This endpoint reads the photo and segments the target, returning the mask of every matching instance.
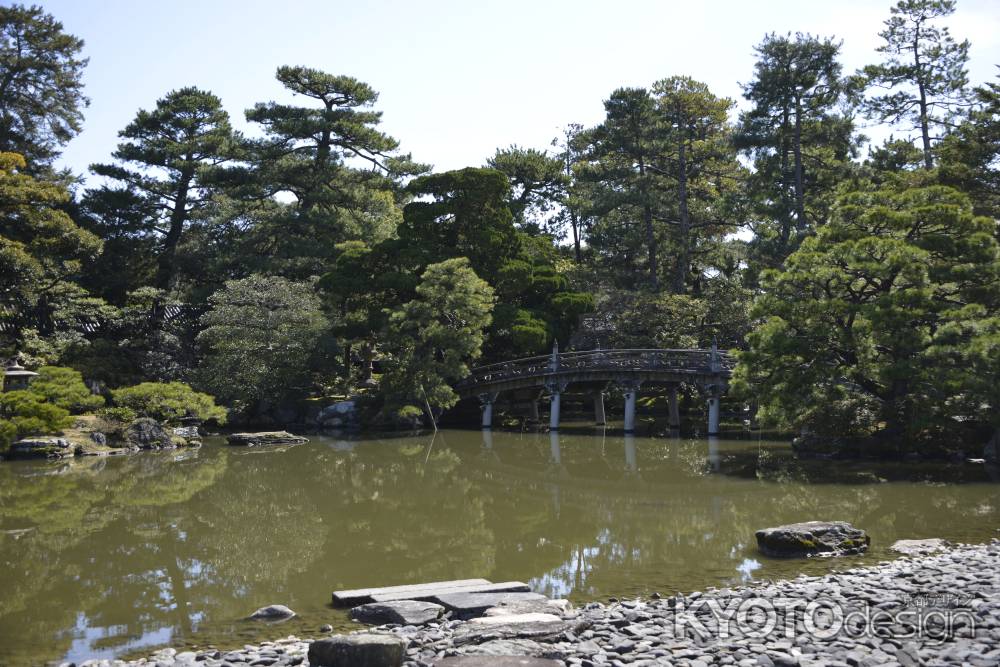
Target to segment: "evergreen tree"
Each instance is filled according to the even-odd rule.
[[[943,182],[970,194],[977,213],[1000,219],[1000,83],[989,82],[973,91],[978,105],[959,126],[937,146],[937,152],[940,157],[940,176]]]
[[[725,218],[724,193],[734,191],[741,174],[730,139],[727,114],[733,105],[731,100],[715,97],[706,85],[686,77],[673,77],[654,83],[653,93],[662,125],[662,151],[651,168],[669,178],[673,187],[670,222],[674,232],[672,248],[674,263],[671,290],[674,294],[684,294],[689,284],[693,254],[705,251],[700,247],[700,240],[713,237],[718,240],[734,229]]]
[[[925,169],[931,169],[934,165],[932,141],[939,140],[951,125],[955,113],[968,105],[966,85],[969,41],[956,42],[946,27],[937,27],[933,21],[953,14],[956,4],[954,0],[900,0],[890,11],[890,18],[884,22],[886,27],[880,34],[885,43],[877,49],[888,56],[884,63],[865,67],[863,72],[868,84],[887,92],[870,96],[866,101],[867,112],[875,119],[919,131]]]
[[[799,33],[794,36],[769,34],[755,50],[758,56],[754,80],[744,86],[744,96],[752,105],[741,117],[737,144],[753,159],[754,173],[749,181],[747,195],[753,199],[758,221],[755,240],[757,260],[767,266],[778,266],[796,246],[798,239],[826,221],[835,182],[842,176],[852,152],[852,123],[849,117],[837,113],[838,104],[844,100],[845,90],[838,58],[840,43]]]
[[[547,218],[563,197],[568,180],[561,160],[536,149],[526,149],[513,145],[506,149],[498,149],[495,155],[487,161],[487,167],[505,173],[510,180],[511,192],[509,207],[519,228],[534,234],[547,230]]]
[[[659,243],[658,220],[662,220],[660,194],[664,188],[657,182],[663,178],[650,168],[660,156],[662,139],[654,101],[648,90],[641,88],[624,88],[614,91],[605,104],[606,118],[603,123],[587,131],[582,139],[588,146],[586,161],[580,168],[580,178],[597,186],[592,191],[590,212],[601,219],[600,224],[608,229],[596,229],[592,240],[599,244],[605,238],[612,243],[623,241],[644,247],[646,283],[657,290],[660,283],[658,264]],[[631,252],[621,253],[611,247],[610,252],[617,264],[625,260],[631,265],[638,259]]]
[[[144,199],[143,208],[155,214],[146,220],[146,233],[158,239],[157,269],[153,285],[164,290],[173,287],[177,276],[177,249],[185,231],[199,211],[205,207],[212,194],[212,175],[215,168],[232,157],[236,139],[227,114],[217,96],[192,86],[170,92],[159,101],[153,111],[140,110],[134,120],[119,134],[124,140],[113,154],[116,164],[93,164],[93,173],[113,179]],[[99,190],[89,194],[92,199],[120,196],[112,190]]]
[[[416,290],[416,297],[390,315],[387,348],[391,355],[384,381],[388,408],[395,410],[409,406],[420,406],[425,409],[429,418],[434,421],[436,412],[453,406],[459,399],[450,385],[468,375],[468,364],[480,356],[485,330],[490,323],[494,300],[492,288],[473,271],[467,259],[461,257],[428,266]]]
[[[303,277],[320,274],[337,243],[359,239],[371,244],[392,236],[400,218],[399,209],[406,200],[401,180],[428,169],[398,151],[398,141],[378,130],[382,113],[373,109],[379,95],[367,84],[348,76],[333,75],[308,67],[279,66],[276,77],[287,89],[314,102],[315,106],[298,106],[273,102],[259,103],[245,113],[249,121],[260,124],[266,133],[265,138],[250,145],[252,170],[247,177],[253,198],[267,198],[283,193],[293,195],[294,201],[255,231],[253,253],[273,255],[280,264],[273,267],[276,271]]]
[[[90,103],[83,93],[82,75],[88,60],[79,57],[84,41],[64,32],[62,24],[39,7],[15,4],[0,7],[0,151],[19,153],[24,157],[30,173],[37,173],[58,155],[61,147],[80,132],[83,119],[82,109]]]
[[[63,209],[69,198],[68,192],[59,184],[38,180],[26,171],[26,164],[22,156],[14,153],[0,153],[0,305],[4,306],[4,316],[10,326],[3,327],[4,339],[1,344],[11,353],[12,347],[23,345],[30,329],[47,336],[54,334],[57,327],[54,318],[59,310],[66,310],[70,303],[86,296],[75,283],[85,263],[96,258],[101,250],[101,239],[76,225]]]
[[[755,315],[764,321],[749,337],[750,349],[741,355],[737,385],[749,384],[762,409],[762,417],[780,425],[798,427],[815,435],[843,438],[877,438],[910,445],[944,436],[964,415],[961,387],[977,381],[996,384],[997,378],[969,378],[967,374],[979,372],[974,364],[962,369],[941,364],[942,347],[954,344],[956,329],[990,329],[985,323],[996,317],[1000,284],[1000,258],[993,220],[974,216],[966,196],[943,186],[907,187],[903,181],[894,186],[852,193],[840,201],[833,220],[787,259],[785,270],[766,272]],[[945,382],[948,373],[957,373],[962,377]]]

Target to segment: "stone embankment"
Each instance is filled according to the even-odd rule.
[[[522,600],[504,609],[491,608],[472,620],[449,619],[432,609],[422,615],[423,625],[387,625],[310,642],[292,637],[232,651],[177,652],[169,649],[127,666],[156,665],[223,667],[302,665],[403,666],[517,665],[528,666],[679,665],[705,667],[709,665],[831,667],[946,665],[997,666],[1000,662],[1000,541],[985,545],[956,545],[935,554],[901,558],[869,568],[844,569],[821,577],[811,577],[653,599],[592,603],[575,611],[552,601]],[[84,666],[112,664],[94,660]]]

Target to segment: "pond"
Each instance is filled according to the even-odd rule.
[[[335,589],[478,577],[529,582],[534,590],[577,602],[658,592],[665,594],[855,566],[890,558],[887,548],[895,539],[937,537],[969,542],[990,540],[1000,523],[1000,488],[982,465],[796,462],[786,443],[642,438],[586,430],[559,434],[453,431],[431,435],[352,439],[315,436],[310,444],[270,449],[232,448],[212,438],[201,449],[55,462],[3,462],[0,471],[0,664],[20,665],[148,653],[154,645],[231,647],[287,635],[316,636],[322,624],[347,627],[347,615],[328,606]],[[810,519],[844,519],[870,531],[874,549],[866,556],[837,560],[779,561],[757,555],[752,534],[759,527]],[[272,603],[288,604],[300,616],[277,627],[243,619],[256,608]]]

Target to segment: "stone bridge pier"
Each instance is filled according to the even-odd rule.
[[[528,390],[533,394],[530,403],[533,418],[537,419],[537,398],[541,391],[549,396],[549,429],[554,432],[560,428],[562,395],[572,385],[593,397],[595,425],[606,424],[605,395],[611,385],[620,388],[624,397],[624,432],[632,435],[636,429],[636,406],[642,388],[665,391],[668,405],[668,425],[672,432],[678,430],[680,425],[678,398],[679,386],[683,383],[695,384],[706,398],[708,415],[707,434],[714,437],[720,432],[720,401],[725,392],[735,361],[730,355],[718,351],[714,343],[711,349],[655,350],[598,350],[583,352],[560,353],[556,342],[550,355],[517,360],[473,369],[470,376],[455,385],[461,397],[477,396],[481,404],[483,429],[492,429],[494,406],[501,393]]]

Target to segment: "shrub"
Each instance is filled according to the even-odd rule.
[[[112,391],[114,401],[117,406],[132,409],[136,414],[165,422],[177,422],[184,418],[192,418],[203,421],[214,420],[221,424],[225,422],[227,413],[225,408],[216,405],[213,397],[207,394],[194,391],[189,385],[179,382],[160,383],[146,382],[130,387],[122,388]]]
[[[5,446],[16,440],[27,436],[57,432],[70,425],[69,411],[47,401],[45,397],[28,390],[19,390],[0,393],[0,440]]]
[[[115,407],[107,407],[102,409],[97,412],[97,416],[103,421],[108,422],[127,425],[136,419],[138,415],[133,409],[128,407],[117,406]]]
[[[81,373],[72,368],[51,366],[43,366],[38,370],[39,376],[31,382],[30,391],[44,397],[51,403],[67,410],[72,414],[88,413],[105,406],[105,399],[101,396],[92,394],[90,390],[84,383]]]

